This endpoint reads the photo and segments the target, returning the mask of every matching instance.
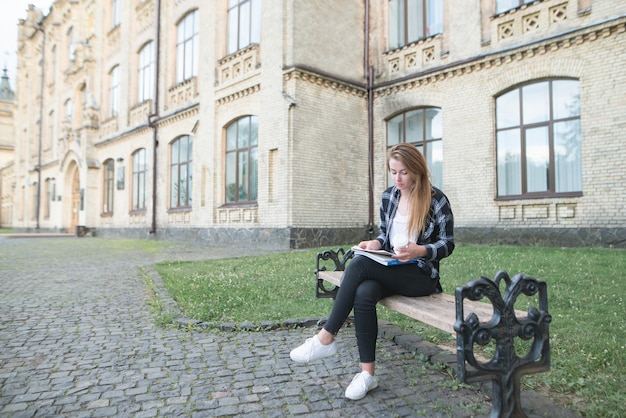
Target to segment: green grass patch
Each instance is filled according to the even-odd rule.
[[[160,263],[156,267],[174,298],[183,312],[189,317],[208,322],[233,322],[238,323],[249,321],[256,323],[264,321],[276,321],[326,315],[332,305],[330,301],[320,301],[315,299],[315,284],[313,270],[315,251],[295,251],[287,254],[281,253],[255,257],[197,262],[176,262]]]
[[[442,283],[445,293],[453,293],[455,288],[481,276],[493,278],[498,270],[505,269],[511,276],[520,271],[548,282],[549,310],[553,318],[550,328],[552,355],[550,372],[525,377],[523,381],[526,387],[548,392],[567,406],[587,417],[625,417],[626,393],[623,389],[626,384],[626,318],[623,292],[626,267],[626,250],[583,248],[569,249],[538,247],[516,247],[460,245],[442,265]],[[332,301],[315,299],[314,267],[316,254],[324,249],[313,249],[286,253],[236,259],[196,262],[161,263],[155,267],[185,315],[202,321],[215,322],[276,321],[328,316]],[[433,342],[451,343],[451,336],[381,307],[380,316]],[[525,310],[526,301],[521,298],[517,307]]]
[[[0,228],[0,234],[9,234],[13,233],[13,230],[10,228]]]

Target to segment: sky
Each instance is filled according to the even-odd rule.
[[[46,15],[47,15],[53,0],[2,0],[0,7],[0,65],[2,69],[7,68],[12,90],[15,90],[15,78],[17,61],[16,57],[17,45],[17,28],[18,20],[26,18],[28,5],[32,4]]]

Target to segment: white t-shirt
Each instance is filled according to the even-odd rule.
[[[416,237],[408,237],[408,215],[402,215],[396,212],[394,219],[391,226],[390,235],[391,247],[405,247],[407,242],[416,242]]]

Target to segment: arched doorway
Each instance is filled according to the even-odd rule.
[[[79,224],[80,200],[81,200],[80,191],[80,180],[79,169],[75,165],[72,176],[71,197],[71,211],[70,220],[71,218],[70,231],[72,233],[76,233],[77,228],[76,228]]]

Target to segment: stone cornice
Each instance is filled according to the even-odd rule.
[[[366,91],[365,86],[353,83],[346,80],[340,80],[335,78],[331,75],[322,74],[310,69],[306,69],[299,67],[292,67],[284,72],[283,77],[284,82],[294,79],[300,80],[335,90],[337,90],[362,97],[366,97]]]
[[[255,93],[259,92],[261,88],[260,84],[256,84],[251,86],[238,90],[232,93],[217,99],[216,102],[217,105],[223,105],[237,100]]]
[[[192,107],[187,108],[179,112],[169,115],[164,116],[156,121],[156,124],[160,127],[170,125],[183,120],[194,116],[199,113],[199,107],[197,104]],[[153,129],[148,125],[143,125],[122,133],[114,137],[94,144],[97,147],[108,145],[115,142],[140,136],[145,135]]]
[[[173,114],[164,116],[158,119],[157,123],[159,127],[164,126],[170,125],[197,115],[199,114],[199,107],[198,103],[193,105]]]
[[[583,28],[578,28],[569,32],[542,39],[507,49],[496,51],[425,71],[405,76],[399,79],[380,83],[374,86],[376,97],[392,94],[396,92],[419,87],[456,76],[497,67],[515,61],[520,61],[539,55],[547,55],[557,51],[617,35],[626,32],[626,15],[615,19]]]

